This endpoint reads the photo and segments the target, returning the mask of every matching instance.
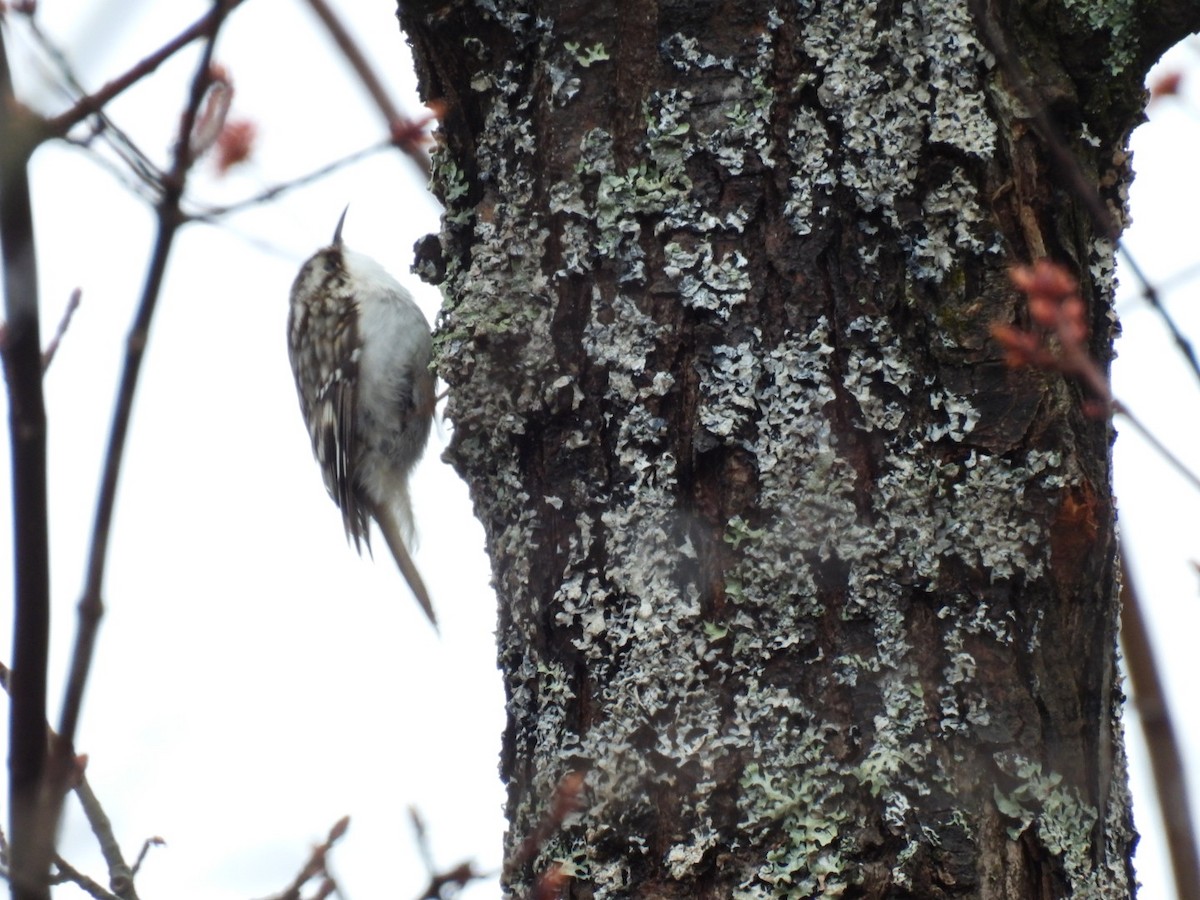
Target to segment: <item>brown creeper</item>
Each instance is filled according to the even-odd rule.
[[[437,627],[427,590],[409,554],[405,540],[412,535],[412,517],[407,478],[423,452],[429,434],[435,400],[429,324],[408,292],[373,259],[345,248],[341,236],[346,211],[342,212],[331,243],[304,262],[291,288],[288,327],[288,349],[302,413],[328,493],[342,512],[346,535],[358,551],[369,544],[370,518],[375,520],[419,604]]]

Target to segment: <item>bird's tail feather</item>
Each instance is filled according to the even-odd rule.
[[[374,512],[374,516],[379,525],[385,540],[412,592],[436,631],[438,626],[429,595],[424,583],[413,561],[403,538],[405,524],[392,505],[379,505]]]

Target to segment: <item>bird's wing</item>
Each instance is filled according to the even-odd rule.
[[[295,323],[291,330],[290,350],[303,416],[308,427],[314,455],[320,466],[327,491],[342,512],[346,535],[360,551],[363,544],[369,545],[369,509],[360,502],[355,485],[355,470],[361,450],[356,425],[358,370],[361,347],[357,306],[351,302],[334,309],[325,308],[304,310],[299,315],[308,320]]]

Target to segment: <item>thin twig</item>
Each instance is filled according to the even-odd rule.
[[[371,97],[393,136],[393,143],[406,153],[428,178],[432,174],[428,156],[413,142],[396,140],[397,136],[412,132],[412,122],[401,113],[388,94],[386,89],[354,39],[333,10],[325,0],[307,0],[308,4],[324,25],[337,46],[351,66]]]
[[[49,562],[45,418],[37,277],[28,169],[41,121],[19,104],[15,96],[4,41],[0,34],[0,213],[0,244],[7,320],[3,361],[9,395],[15,583],[14,589],[13,662],[16,673],[12,683],[8,756],[11,842],[9,864],[13,900],[44,900],[49,897],[48,879],[53,851],[53,829],[44,824],[47,751],[46,690],[49,630]]]
[[[149,850],[153,847],[162,846],[166,843],[162,837],[154,836],[145,840],[132,867],[132,874],[136,876],[148,854]]]
[[[1194,347],[1180,329],[1162,304],[1157,290],[1143,272],[1124,244],[1120,244],[1119,249],[1131,271],[1142,285],[1141,296],[1159,316],[1195,377],[1200,378],[1200,365]]]
[[[427,872],[431,876],[436,872],[436,868],[429,843],[427,830],[422,816],[415,806],[409,805],[408,812],[416,841],[418,853]]]
[[[81,774],[74,789],[97,841],[108,868],[110,890],[121,900],[138,900],[133,877],[133,872],[125,861],[112,828],[111,822],[91,788],[85,776]]]
[[[58,881],[69,881],[97,900],[122,900],[119,897],[105,890],[102,886],[86,875],[80,872],[59,856],[55,856],[54,863],[59,873]]]
[[[74,125],[101,110],[112,100],[142,79],[156,71],[162,63],[198,38],[211,36],[219,23],[242,0],[228,0],[224,3],[214,4],[213,9],[160,48],[146,57],[124,73],[106,84],[96,91],[82,97],[69,109],[47,120],[47,129],[52,136],[62,136]]]
[[[162,172],[119,126],[115,124],[102,109],[97,109],[94,114],[93,136],[98,136],[107,141],[117,155],[140,180],[151,187],[156,198],[161,192]],[[75,73],[67,54],[41,29],[34,15],[28,15],[27,24],[39,46],[57,68],[66,85],[64,91],[71,99],[88,96],[90,92],[84,86]],[[43,128],[41,139],[54,136],[53,131]]]
[[[429,876],[429,883],[417,900],[437,900],[444,896],[446,887],[461,889],[472,881],[487,877],[485,873],[477,872],[471,860],[464,861],[446,871],[438,872],[434,862],[427,830],[423,819],[415,806],[409,806],[408,811],[416,840],[418,852]]]
[[[486,873],[476,871],[472,862],[468,860],[463,862],[444,872],[438,873],[431,873],[430,882],[417,900],[439,900],[446,895],[446,888],[452,888],[459,891],[471,882],[488,877]]]
[[[1200,477],[1194,472],[1177,456],[1168,448],[1123,404],[1115,398],[1112,402],[1112,410],[1130,424],[1157,453],[1196,489],[1200,491]],[[1195,896],[1200,897],[1200,893]]]
[[[311,881],[319,877],[322,881],[318,888],[318,894],[323,897],[337,891],[336,883],[327,869],[327,858],[333,847],[347,831],[350,821],[347,815],[334,824],[324,842],[313,849],[309,857],[289,886],[282,892],[274,896],[269,900],[301,900],[301,890]]]
[[[59,731],[64,752],[69,752],[75,735],[103,608],[102,588],[117,487],[131,412],[150,326],[161,289],[167,261],[177,232],[184,219],[180,213],[180,202],[192,160],[189,145],[198,110],[206,91],[216,37],[227,14],[239,0],[216,0],[202,54],[194,76],[175,143],[173,163],[163,183],[163,195],[157,207],[158,231],[139,304],[127,339],[125,362],[117,395],[97,504],[84,589],[78,608],[79,624],[62,710]]]
[[[1185,767],[1147,630],[1140,602],[1127,561],[1122,557],[1122,567],[1124,574],[1121,591],[1122,614],[1121,625],[1126,667],[1133,695],[1133,701],[1141,720],[1165,831],[1175,885],[1177,898],[1200,898],[1200,860],[1197,856],[1196,831],[1191,816]]]
[[[1096,187],[1085,174],[1080,164],[1046,111],[1045,105],[1028,82],[1002,31],[988,12],[985,0],[970,0],[971,10],[990,50],[998,61],[1014,93],[1027,110],[1035,128],[1049,152],[1059,172],[1089,215],[1095,228],[1100,234],[1113,240],[1134,275],[1142,285],[1142,295],[1163,320],[1177,346],[1195,375],[1200,379],[1200,364],[1194,349],[1162,305],[1155,289],[1127,247],[1120,239],[1121,227],[1104,204]]]
[[[77,762],[72,787],[78,799],[109,868],[110,887],[114,893],[103,892],[105,897],[113,896],[117,900],[137,900],[133,878],[150,845],[163,843],[161,838],[150,838],[144,846],[132,871],[125,862],[110,821],[99,800],[91,789],[84,772],[84,764]],[[91,891],[84,883],[95,884],[91,879],[80,874],[60,857],[55,856],[55,864],[61,872],[60,880],[70,880]],[[4,663],[0,661],[0,690],[11,693],[11,672]],[[58,742],[58,737],[44,720],[43,726],[52,742]],[[7,857],[7,849],[0,831],[0,858]]]
[[[380,79],[350,33],[325,0],[307,0],[309,6],[322,22],[332,38],[351,66],[383,116],[389,124],[403,118]]]
[[[47,371],[69,326],[74,314],[80,305],[81,293],[80,288],[75,288],[70,295],[68,303],[54,335],[42,354],[42,366],[43,374]]]
[[[91,139],[78,139],[68,136],[62,140],[66,145],[82,150],[93,163],[113,177],[115,181],[132,195],[146,202],[147,206],[153,206],[161,194],[162,178],[160,172],[150,175],[146,170],[137,169],[134,176],[130,175],[127,170],[95,148]],[[109,143],[122,163],[129,167],[129,160],[117,147],[117,143],[109,138]]]
[[[345,166],[391,147],[391,141],[385,141],[378,144],[355,151],[335,161],[328,163],[313,171],[290,181],[271,186],[254,195],[224,206],[207,207],[187,216],[189,220],[210,222],[247,208],[270,202],[285,193],[313,182]]]

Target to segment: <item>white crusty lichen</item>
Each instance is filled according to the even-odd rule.
[[[563,579],[553,597],[551,611],[558,626],[571,631],[575,650],[588,660],[592,689],[590,703],[604,712],[580,735],[560,717],[539,713],[528,721],[532,765],[544,777],[543,796],[553,791],[553,778],[586,758],[589,807],[575,829],[569,829],[543,847],[537,866],[562,859],[602,897],[629,889],[630,867],[636,857],[652,853],[638,828],[647,785],[654,784],[687,797],[687,830],[667,855],[675,877],[686,878],[718,841],[706,806],[719,787],[718,767],[727,753],[720,725],[720,695],[696,661],[710,657],[709,634],[703,627],[687,511],[679,507],[676,464],[668,448],[672,435],[653,407],[674,388],[675,375],[649,365],[664,329],[621,293],[607,301],[596,292],[583,338],[583,351],[609,374],[603,404],[618,413],[606,424],[615,447],[610,485],[575,484],[572,493],[593,497],[599,515],[579,514],[567,547]],[[535,673],[518,673],[518,682],[536,678],[537,696],[526,687],[513,702],[569,696],[568,673],[559,666],[538,663]],[[537,820],[533,810],[525,810],[517,827]],[[598,547],[607,561],[601,572],[594,564]],[[610,847],[620,844],[621,853],[597,853],[596,847]]]
[[[749,340],[737,345],[718,345],[711,348],[709,362],[697,365],[702,399],[697,411],[698,423],[716,438],[726,440],[743,430],[758,409],[755,394],[761,372],[757,353]]]
[[[669,36],[661,43],[664,58],[682,72],[693,72],[708,97],[719,97],[721,102],[704,104],[690,122],[691,139],[688,153],[705,152],[731,175],[740,175],[754,162],[764,166],[773,166],[773,140],[769,134],[774,94],[768,85],[774,54],[773,40],[768,32],[759,35],[754,60],[702,53],[696,38],[677,34]]]
[[[878,429],[889,432],[898,429],[905,417],[913,384],[913,367],[887,318],[862,316],[849,321],[845,330],[850,337],[867,339],[855,341],[859,349],[846,362],[841,384],[858,405],[862,418],[854,424],[866,431]]]
[[[834,157],[831,138],[827,127],[818,113],[810,108],[801,106],[796,109],[789,122],[786,151],[791,167],[788,183],[789,193],[784,201],[784,213],[794,232],[802,237],[811,233],[831,216],[834,208],[833,193],[838,181],[837,173],[832,164]]]
[[[943,422],[931,422],[926,431],[926,437],[933,442],[948,438],[959,443],[963,442],[973,430],[981,415],[972,403],[966,398],[948,391],[944,388],[936,388],[929,393],[930,406],[934,410],[942,410],[947,420]]]
[[[664,263],[663,272],[671,282],[685,306],[709,310],[727,321],[733,308],[746,302],[751,285],[747,258],[738,250],[733,250],[721,256],[708,241],[688,241],[686,248],[682,242],[669,242],[664,248]]]
[[[944,181],[931,187],[922,197],[922,219],[905,230],[903,245],[910,255],[910,268],[918,279],[940,283],[947,273],[953,270],[964,253],[974,257],[985,251],[988,243],[996,244],[989,231],[990,213],[979,205],[977,190],[960,168],[954,168]],[[985,242],[984,235],[989,235],[989,241]]]
[[[798,234],[807,235],[821,219],[835,188],[848,189],[850,197],[869,220],[894,232],[908,255],[911,277],[936,284],[965,256],[998,245],[977,186],[960,166],[955,166],[929,191],[930,170],[921,163],[929,148],[950,147],[955,159],[990,160],[995,152],[997,133],[984,97],[983,78],[992,60],[975,35],[976,29],[965,4],[949,0],[920,5],[905,3],[882,29],[872,1],[806,8],[798,25],[805,55],[814,62],[816,93],[822,113],[799,109],[790,124],[788,153],[794,172],[789,179],[792,195],[784,206]],[[863,263],[874,263],[872,244],[864,244]],[[921,205],[916,216],[910,200],[920,197]],[[836,145],[828,138],[831,129],[839,135]]]

